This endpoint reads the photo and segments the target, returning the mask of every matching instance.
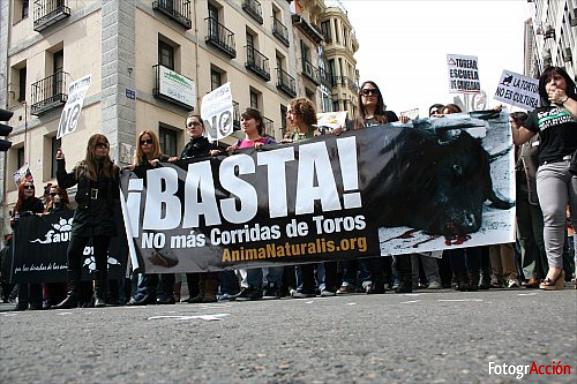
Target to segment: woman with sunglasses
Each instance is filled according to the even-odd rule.
[[[14,214],[11,220],[11,224],[13,227],[17,226],[19,218],[36,214],[42,214],[44,211],[44,206],[41,200],[35,196],[35,187],[34,182],[30,179],[24,179],[20,184],[18,188],[18,198],[14,208]],[[29,308],[35,310],[42,309],[42,286],[38,283],[22,283],[18,285],[18,303],[16,307],[17,311],[25,310]]]
[[[161,304],[174,304],[173,289],[175,279],[174,274],[139,274],[136,291],[128,303],[128,305],[142,305],[158,303]],[[136,147],[133,164],[126,168],[131,170],[140,178],[146,180],[146,174],[148,170],[158,167],[159,163],[169,161],[169,157],[161,153],[159,141],[157,136],[153,131],[143,130],[137,135]]]
[[[358,97],[359,112],[353,121],[352,128],[355,130],[376,126],[399,121],[406,124],[410,119],[402,114],[400,120],[395,112],[386,110],[386,106],[379,88],[375,82],[369,80],[362,83]],[[361,272],[361,282],[364,292],[368,294],[379,293],[385,293],[385,277],[382,272],[386,271],[389,276],[391,273],[391,259],[387,257],[376,257],[359,260],[359,265]],[[400,277],[400,282],[396,290],[397,293],[408,293],[412,292],[412,282],[411,255],[402,255],[400,256],[395,256],[395,264]],[[344,283],[339,290],[339,292],[348,292]]]
[[[538,133],[540,142],[536,180],[537,193],[544,220],[544,241],[549,267],[546,277],[539,287],[544,290],[556,290],[564,288],[563,252],[566,235],[566,206],[570,206],[572,226],[577,226],[577,174],[571,173],[571,158],[577,156],[577,103],[576,84],[562,67],[547,67],[540,77],[538,87],[542,106],[532,111],[524,122],[519,119],[512,118],[511,129],[514,144],[519,145],[526,143]]]
[[[84,248],[92,238],[96,268],[94,273],[95,281],[95,307],[102,307],[106,306],[107,270],[107,253],[111,238],[116,235],[116,225],[114,221],[114,209],[119,201],[119,169],[113,162],[109,154],[109,141],[103,134],[95,134],[90,137],[87,145],[85,158],[70,173],[66,172],[65,156],[62,150],[58,149],[56,154],[58,183],[61,188],[69,188],[77,184],[77,190],[75,198],[78,206],[75,212],[71,232],[71,237],[67,252],[68,270],[68,288],[67,297],[55,308],[72,308],[78,305],[78,294]]]

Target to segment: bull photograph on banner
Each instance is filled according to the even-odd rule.
[[[129,170],[122,172],[123,211],[133,266],[149,273],[192,272],[375,256],[382,256],[511,242],[514,238],[514,202],[513,155],[507,114],[489,111],[417,120],[405,125],[391,124],[347,132],[339,136],[327,135],[291,144],[268,145],[259,150],[247,150],[237,154],[203,159],[189,159],[151,169],[141,178]]]

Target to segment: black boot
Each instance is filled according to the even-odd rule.
[[[94,303],[94,307],[98,308],[105,307],[106,305],[107,279],[107,274],[103,271],[95,271],[95,284]]]
[[[191,297],[186,301],[189,303],[202,303],[204,302],[206,286],[206,282],[207,282],[204,276],[204,274],[200,274],[198,281],[198,293],[195,297]]]
[[[78,296],[79,280],[75,279],[70,279],[68,283],[68,288],[67,295],[63,301],[62,301],[53,308],[57,309],[67,309],[76,308],[78,305]]]
[[[470,289],[469,278],[466,272],[461,272],[463,273],[456,273],[456,282],[457,280],[456,290],[463,291],[461,292],[467,291]]]
[[[468,273],[469,281],[469,286],[468,290],[471,291],[477,291],[479,288],[480,272],[478,271],[476,272],[470,272]]]

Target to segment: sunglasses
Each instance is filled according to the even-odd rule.
[[[50,193],[49,196],[53,197],[57,195],[57,193]]]
[[[108,148],[108,143],[97,143],[95,146],[95,148]]]
[[[142,145],[152,145],[153,143],[152,139],[147,139],[149,140],[141,140],[140,143]]]
[[[25,184],[24,189],[33,190],[36,188],[32,185],[26,185]]]
[[[440,112],[438,109],[434,109],[430,111],[429,114],[430,116],[436,114]]]
[[[378,90],[376,89],[365,89],[361,90],[361,95],[366,96],[374,95],[378,95]]]

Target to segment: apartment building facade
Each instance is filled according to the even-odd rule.
[[[27,163],[38,187],[55,180],[56,165],[53,156],[59,146],[65,152],[69,169],[85,156],[85,145],[92,134],[100,132],[110,138],[111,154],[120,165],[131,164],[137,132],[147,129],[158,133],[163,152],[169,155],[178,155],[188,139],[183,125],[188,111],[200,112],[201,97],[224,83],[230,82],[235,106],[234,129],[240,130],[240,114],[247,106],[259,109],[265,118],[265,133],[280,139],[286,129],[286,106],[292,97],[307,96],[323,111],[321,86],[330,84],[328,74],[320,83],[319,64],[322,59],[322,35],[311,19],[316,14],[298,14],[290,0],[8,0],[0,2],[0,66],[7,75],[0,75],[0,104],[15,113],[9,124],[15,128],[9,138],[14,146],[0,160],[2,183],[3,218],[5,222],[18,195],[12,174]],[[62,108],[67,99],[68,84],[89,74],[91,81],[76,132],[56,141],[56,135]],[[325,9],[322,0],[313,0],[321,5],[318,11]],[[232,143],[236,139],[232,137],[225,141]]]
[[[577,0],[527,0],[532,9],[533,17],[525,24],[525,66],[526,74],[537,78],[544,68],[550,65],[564,67],[572,78],[577,79]]]

